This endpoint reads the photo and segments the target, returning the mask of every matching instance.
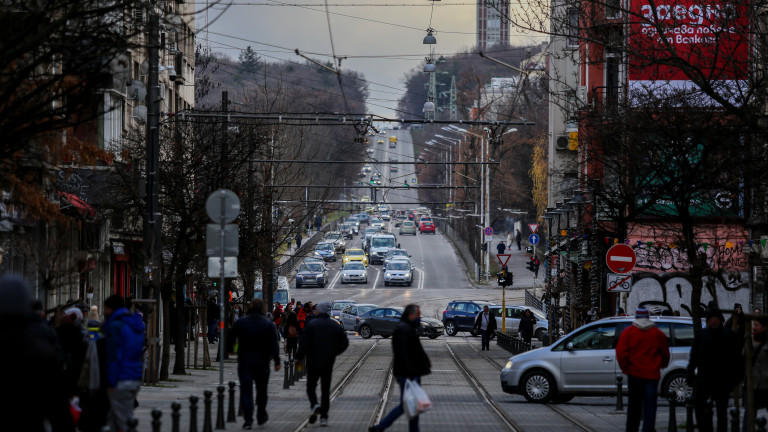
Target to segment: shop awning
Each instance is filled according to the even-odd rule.
[[[91,218],[95,218],[96,214],[96,210],[91,206],[80,198],[75,195],[65,192],[57,191],[58,194],[63,198],[82,215]],[[66,206],[63,206],[61,208],[65,210]]]

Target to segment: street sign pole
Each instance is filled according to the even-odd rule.
[[[505,282],[502,287],[502,314],[501,312],[502,320],[502,333],[506,334],[506,299],[505,295],[506,289],[506,279],[505,277]]]
[[[226,317],[225,278],[225,240],[226,210],[226,194],[222,189],[220,199],[220,245],[221,249],[220,256],[220,322],[219,348],[220,370],[219,376],[220,380],[219,385],[224,385],[224,370],[225,344],[224,325]]]

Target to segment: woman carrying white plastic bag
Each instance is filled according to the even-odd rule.
[[[401,389],[401,403],[390,412],[380,423],[369,428],[369,432],[378,432],[383,431],[392,425],[402,414],[406,413],[409,419],[409,432],[419,432],[419,414],[431,408],[431,403],[426,394],[420,386],[421,377],[430,373],[431,364],[421,344],[418,333],[418,329],[420,325],[420,309],[418,305],[411,304],[406,307],[396,327],[392,337],[392,344],[394,357],[393,364],[393,374]]]

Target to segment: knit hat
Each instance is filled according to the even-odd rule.
[[[636,310],[635,314],[635,318],[638,319],[649,319],[650,317],[649,311],[644,307],[638,307]]]
[[[734,305],[734,309],[743,309],[741,304],[739,303],[735,303]]]
[[[331,306],[328,302],[324,302],[317,305],[316,306],[317,311],[320,313],[325,314],[329,313]]]
[[[98,321],[99,317],[98,306],[94,305],[95,306],[91,306],[89,313],[88,311],[87,320],[90,321]]]

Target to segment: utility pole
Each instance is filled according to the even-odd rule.
[[[153,9],[149,14],[147,55],[149,67],[148,81],[146,140],[146,212],[144,222],[143,239],[145,254],[145,274],[147,284],[144,288],[143,296],[155,298],[155,331],[150,336],[150,361],[149,370],[151,382],[157,382],[157,362],[158,356],[156,340],[159,336],[160,322],[160,291],[161,221],[158,196],[159,188],[159,57],[160,33],[159,16]]]

